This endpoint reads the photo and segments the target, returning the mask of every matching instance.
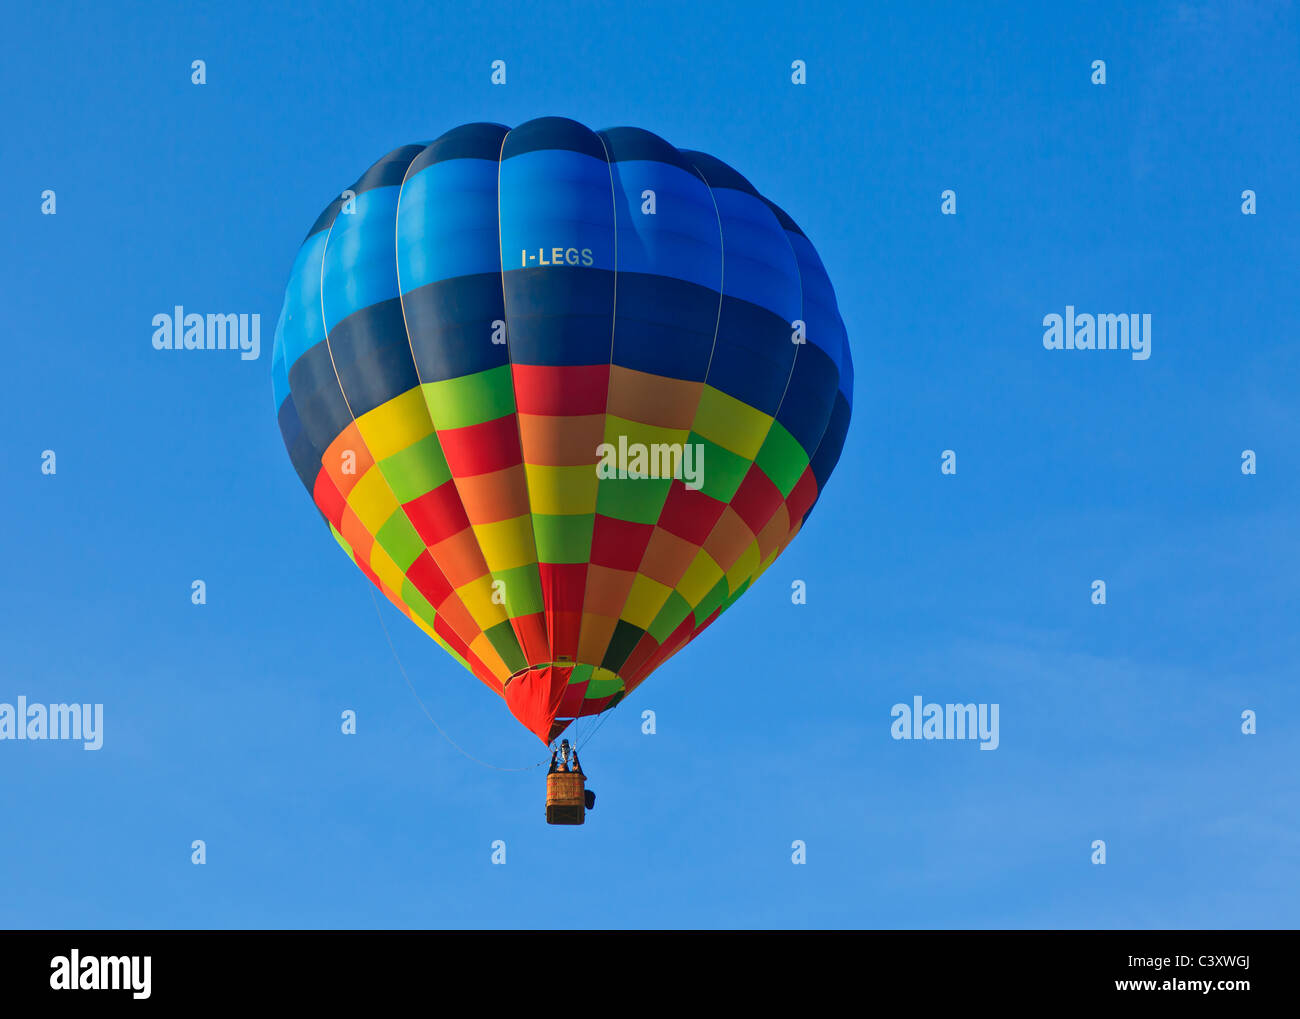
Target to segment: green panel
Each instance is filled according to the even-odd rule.
[[[743,596],[749,587],[753,583],[753,579],[746,579],[741,585],[733,594],[729,595],[724,606],[724,610],[732,605]]]
[[[486,629],[485,634],[512,673],[525,668],[528,664],[520,648],[516,634],[508,621],[504,621]]]
[[[809,464],[809,458],[797,441],[780,423],[774,421],[755,462],[781,492],[784,499],[788,497]]]
[[[423,392],[435,427],[440,430],[466,427],[498,419],[515,413],[516,409],[510,364],[453,379],[423,384]]]
[[[404,603],[432,627],[436,620],[436,610],[413,584],[408,578],[402,582],[401,596]]]
[[[600,678],[592,679],[585,692],[584,699],[596,699],[610,696],[623,689],[623,680],[616,678]]]
[[[590,679],[595,667],[590,664],[579,664],[574,668],[569,680],[569,685],[584,682]]]
[[[502,581],[505,585],[505,608],[508,616],[515,618],[543,612],[545,608],[537,565],[532,563],[515,568],[496,572],[492,576],[493,581]]]
[[[728,504],[743,480],[751,465],[750,461],[729,451],[692,431],[689,441],[704,446],[702,463],[699,468],[702,475],[702,491],[713,498]]]
[[[378,465],[399,503],[407,503],[425,494],[449,480],[451,476],[436,435],[432,433],[405,449],[384,459]]]
[[[620,520],[645,524],[657,524],[668,495],[673,479],[634,479],[602,478],[598,484],[597,512],[605,516]]]
[[[691,612],[691,606],[679,592],[673,590],[649,628],[648,633],[661,645]]]
[[[426,550],[426,545],[414,529],[403,510],[397,509],[387,520],[375,536],[376,540],[403,571],[407,570],[419,555]]]
[[[539,562],[557,564],[585,563],[589,560],[594,524],[594,514],[555,515],[533,514],[532,518]]]
[[[355,561],[355,555],[353,550],[350,545],[338,530],[334,526],[331,522],[328,525],[333,536],[337,542],[347,554],[351,558]]]
[[[697,627],[727,600],[729,592],[727,582],[724,575],[695,609],[695,620]]]

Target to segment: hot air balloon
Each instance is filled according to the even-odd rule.
[[[370,581],[435,642],[499,696],[522,724],[550,745],[573,720],[612,708],[739,598],[800,531],[840,456],[850,417],[853,363],[832,287],[815,249],[790,217],[719,158],[679,149],[644,129],[618,128],[595,132],[571,120],[547,116],[513,128],[477,122],[386,154],[325,209],[309,232],[294,263],[274,341],[273,385],[280,430],[292,462],[334,538]]]

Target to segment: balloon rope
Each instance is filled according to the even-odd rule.
[[[582,736],[581,740],[575,740],[575,744],[580,743],[580,747],[586,747],[600,730],[608,719],[624,701],[620,699],[620,702],[599,715],[596,724],[586,732]]]
[[[533,770],[545,764],[549,764],[550,755],[533,765],[525,767],[500,767],[484,761],[469,753],[447,734],[434,718],[418,694],[405,669],[385,623],[372,587],[370,592],[380,624],[403,679],[425,715],[447,742],[465,757],[480,765],[493,770],[505,772],[520,772]]]

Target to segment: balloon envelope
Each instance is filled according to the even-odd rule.
[[[816,251],[791,219],[724,162],[631,127],[595,132],[567,118],[541,118],[512,129],[478,122],[385,155],[323,211],[297,254],[275,337],[272,375],[280,429],[291,460],[338,543],[373,584],[455,659],[503,698],[520,722],[548,743],[574,719],[612,707],[742,595],[801,529],[838,459],[850,418],[853,367],[832,287]]]

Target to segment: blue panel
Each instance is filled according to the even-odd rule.
[[[277,323],[272,350],[272,376],[273,394],[275,406],[279,408],[290,394],[290,389],[288,381],[288,367],[285,360],[285,348],[283,338],[283,330],[286,312],[283,306]]]
[[[419,385],[405,326],[400,301],[395,297],[363,309],[336,325],[329,334],[328,348],[352,417],[358,418],[384,403]]]
[[[611,352],[611,326],[614,309],[614,274],[606,270],[563,267],[515,270],[504,275],[504,290],[510,361],[517,364],[561,366],[609,364]]]
[[[821,349],[838,368],[843,354],[843,324],[840,319],[833,289],[822,262],[807,238],[800,234],[787,232],[787,237],[798,261],[803,295],[803,319],[807,327],[806,339],[808,343]]]
[[[431,283],[403,296],[402,301],[408,335],[421,381],[426,383],[460,377],[504,365],[509,361],[507,344],[492,343],[493,323],[505,320],[501,275],[495,271],[489,274],[462,277]]]
[[[277,415],[283,440],[296,472],[309,494],[314,494],[315,480],[321,469],[323,450],[315,446],[305,432],[298,415],[293,397],[282,402]]]
[[[854,370],[848,336],[841,320],[840,327],[843,338],[843,343],[840,364],[839,392],[844,398],[847,404],[851,409],[853,392]]]
[[[761,202],[765,201],[751,183],[737,171],[721,160],[706,153],[690,150],[681,150],[682,156],[692,163],[713,188],[725,188],[746,193]]]
[[[618,229],[617,254],[619,273],[638,272],[670,276],[716,290],[720,289],[723,271],[722,236],[711,191],[697,176],[673,166],[657,162],[629,161],[612,164]],[[643,214],[643,191],[655,191],[655,214]]]
[[[784,229],[766,204],[759,199],[736,190],[714,188],[714,194],[722,224],[725,290],[728,295],[748,301],[775,313],[788,324],[801,316],[802,307],[800,277],[797,263]]]
[[[325,332],[321,314],[321,263],[325,245],[326,233],[311,236],[301,247],[295,260],[286,289],[285,299],[276,333],[276,345],[283,347],[284,362],[289,369],[305,351],[324,340]]]
[[[293,401],[304,431],[315,447],[324,450],[345,429],[352,423],[352,417],[342,394],[327,345],[322,341],[311,348],[290,365],[289,378]]]
[[[339,322],[358,311],[398,295],[394,246],[395,216],[399,192],[398,186],[384,186],[356,196],[354,214],[340,213],[328,235],[323,262],[322,300],[326,331],[331,332]]]
[[[790,380],[776,417],[798,442],[811,459],[817,450],[827,427],[837,393],[839,371],[827,355],[817,347],[808,344],[799,348]]]
[[[501,145],[509,129],[503,125],[481,122],[462,125],[447,132],[428,145],[412,162],[406,174],[408,179],[432,164],[466,158],[490,161],[495,166],[500,157]]]
[[[612,186],[608,163],[570,151],[535,151],[501,162],[499,198],[501,265],[507,273],[522,268],[535,268],[555,261],[557,248],[562,261],[569,250],[591,252],[589,259],[579,263],[613,271],[615,265]],[[506,138],[504,152],[510,151],[514,134]]]
[[[825,435],[810,465],[818,486],[817,501],[822,497],[828,480],[840,457],[845,439],[850,418],[850,410],[849,405],[842,395],[837,393],[835,403]],[[805,522],[814,507],[811,507],[804,518]]]
[[[704,381],[713,350],[720,299],[716,291],[669,277],[619,272],[613,363],[636,370],[666,377],[694,381]]]
[[[502,264],[498,219],[498,162],[463,158],[434,163],[409,177],[402,187],[397,219],[396,258],[403,294],[432,282],[485,273],[500,274]]]
[[[412,161],[420,155],[427,147],[427,143],[402,146],[387,154],[371,166],[353,186],[350,190],[359,195],[374,189],[400,186]]]
[[[564,365],[609,364],[614,304],[614,206],[609,164],[579,149],[585,144],[575,137],[571,121],[535,121],[511,133],[504,142],[500,175],[501,257],[510,360],[520,364]],[[555,150],[531,147],[547,133],[562,135],[567,148]],[[597,152],[604,151],[595,135],[583,128]]]
[[[540,150],[566,150],[587,155],[602,162],[606,161],[605,149],[597,135],[584,125],[564,117],[544,117],[525,122],[511,131],[501,157],[503,160]]]
[[[790,375],[797,347],[792,341],[790,325],[783,318],[753,304],[733,298],[728,293],[723,300],[717,339],[706,381],[711,386],[767,414],[775,416]],[[725,285],[729,289],[730,276]]]

